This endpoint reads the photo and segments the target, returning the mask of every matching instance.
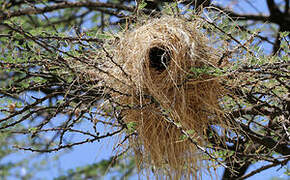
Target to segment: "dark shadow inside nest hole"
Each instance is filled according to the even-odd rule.
[[[163,72],[168,66],[170,62],[171,58],[169,50],[164,47],[160,46],[161,47],[154,47],[150,49],[149,54],[149,58],[150,68],[154,68],[156,70],[160,72]]]

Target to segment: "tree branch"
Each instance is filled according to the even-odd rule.
[[[87,1],[83,1],[81,2],[66,2],[55,4],[41,8],[26,8],[21,10],[15,11],[2,12],[2,13],[0,16],[0,20],[6,20],[13,17],[17,17],[25,15],[40,14],[41,14],[54,11],[61,9],[72,8],[78,8],[82,7],[91,8],[111,8],[115,9],[128,11],[133,12],[134,10],[134,8],[123,5],[110,3],[93,2]]]
[[[281,14],[281,12],[277,5],[275,4],[274,0],[267,0],[268,9],[269,9],[271,15],[277,14]]]
[[[238,14],[228,9],[226,9],[220,6],[214,5],[211,6],[214,7],[224,12],[230,17],[234,20],[252,20],[265,22],[269,21],[269,16],[258,15],[252,14]]]
[[[239,124],[243,130],[247,133],[246,135],[252,140],[257,143],[265,146],[270,149],[283,155],[290,155],[290,149],[287,144],[280,144],[280,143],[275,141],[275,140],[268,136],[263,136],[254,132],[248,127],[245,125],[241,123],[239,123]]]
[[[245,179],[254,175],[260,172],[270,168],[274,167],[278,165],[283,165],[288,163],[286,162],[288,162],[290,158],[288,156],[288,158],[282,161],[278,161],[274,163],[268,165],[262,166],[262,167],[251,172],[237,179],[240,180]]]
[[[285,7],[284,14],[287,14],[285,15],[290,14],[289,10],[289,6],[290,2],[289,0],[285,0]]]

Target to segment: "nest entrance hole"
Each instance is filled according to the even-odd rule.
[[[162,46],[158,47],[154,47],[150,49],[149,54],[150,67],[160,72],[163,72],[167,68],[169,64],[171,59],[169,50]]]

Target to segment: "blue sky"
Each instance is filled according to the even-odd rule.
[[[42,158],[48,162],[48,168],[44,170],[37,173],[37,177],[40,179],[45,179],[49,180],[60,175],[70,169],[87,165],[92,164],[98,162],[103,159],[108,159],[112,154],[112,148],[114,144],[113,140],[106,141],[105,139],[98,143],[89,143],[82,145],[76,147],[69,152],[59,152],[42,155]],[[269,180],[273,177],[278,177],[282,178],[287,179],[286,175],[283,175],[284,170],[283,168],[278,171],[279,167],[275,167],[258,174],[248,179],[251,180],[259,180],[263,179],[265,180]],[[255,7],[264,13],[268,14],[268,10],[264,0],[257,1],[253,1],[254,7],[247,5],[244,0],[240,1],[236,1],[239,3],[241,8],[235,10],[243,12],[250,13],[255,12]],[[14,154],[5,158],[0,161],[2,163],[11,161],[15,161],[24,157],[34,156],[36,154],[29,152],[25,151],[21,151],[16,154]],[[248,169],[248,173],[249,172],[265,164],[266,163],[258,163],[252,166]],[[57,161],[53,160],[55,155],[60,155],[60,159]],[[221,176],[223,172],[223,169],[218,169],[218,174]],[[25,169],[19,169],[19,172],[25,174]],[[217,2],[224,3],[230,3],[226,0]],[[268,50],[269,46],[265,45],[264,49]],[[211,179],[208,175],[203,179]],[[32,161],[37,161],[38,159],[33,158]],[[132,179],[136,179],[135,175]],[[109,179],[105,177],[104,180]],[[91,24],[86,24],[89,26]],[[88,28],[87,26],[83,28]]]

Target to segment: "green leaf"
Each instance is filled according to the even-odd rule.
[[[138,8],[140,10],[141,10],[146,7],[147,3],[143,0],[139,3]]]
[[[127,126],[128,130],[127,128],[127,133],[131,134],[132,133],[136,131],[137,123],[135,122],[129,122],[128,124],[127,122]]]

